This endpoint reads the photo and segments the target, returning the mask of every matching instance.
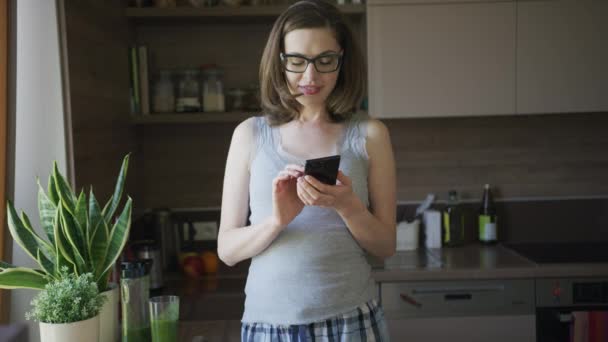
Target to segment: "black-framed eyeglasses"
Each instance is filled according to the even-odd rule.
[[[280,57],[284,68],[287,71],[295,73],[303,73],[306,71],[309,64],[313,64],[317,72],[322,73],[328,73],[335,72],[340,67],[342,60],[342,54],[338,53],[328,53],[317,56],[313,58],[308,58],[301,55],[280,53]]]

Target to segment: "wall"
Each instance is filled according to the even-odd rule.
[[[60,72],[59,47],[55,1],[13,0],[11,6],[16,12],[16,33],[17,37],[16,52],[16,98],[15,109],[9,129],[13,131],[10,135],[14,140],[9,142],[10,155],[14,155],[13,169],[9,171],[11,185],[8,189],[14,189],[14,193],[8,195],[9,199],[13,199],[17,210],[21,209],[27,213],[39,234],[43,234],[39,222],[37,206],[37,192],[36,177],[40,177],[41,183],[46,183],[51,170],[53,160],[56,160],[61,171],[66,172],[66,148]],[[24,313],[30,310],[30,302],[35,292],[28,290],[14,290],[12,293],[10,317],[12,322],[24,321]],[[12,260],[14,264],[33,267],[35,263],[18,246],[14,246]],[[30,341],[38,340],[38,324],[30,321]]]
[[[447,198],[447,191],[452,188],[460,191],[465,199],[475,200],[481,196],[483,184],[490,183],[497,186],[497,198],[510,200],[540,198],[608,197],[608,137],[608,116],[605,112],[552,115],[416,119],[385,120],[391,134],[398,170],[398,200],[404,202],[422,201],[427,193],[434,192],[442,199]],[[236,124],[179,124],[173,125],[151,125],[138,128],[138,137],[142,143],[144,203],[146,207],[199,207],[220,205],[225,160],[232,132]]]
[[[62,34],[65,44],[64,62],[67,66],[66,73],[66,89],[70,89],[67,109],[71,118],[71,132],[73,136],[73,157],[76,188],[88,190],[91,184],[94,189],[95,195],[103,206],[112,194],[123,157],[128,153],[132,152],[125,189],[127,194],[134,198],[134,208],[140,208],[137,194],[138,150],[135,140],[135,132],[130,124],[128,48],[130,34],[124,12],[124,1],[87,1],[65,1],[65,11]]]

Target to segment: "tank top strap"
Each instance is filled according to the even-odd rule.
[[[356,113],[349,121],[347,126],[343,144],[343,151],[347,146],[355,156],[365,159],[368,159],[366,148],[366,139],[367,135],[366,130],[366,124],[368,117],[363,114]]]

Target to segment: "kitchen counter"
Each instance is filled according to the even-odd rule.
[[[498,279],[545,278],[552,277],[573,277],[608,276],[608,263],[574,263],[552,264],[537,264],[500,244],[487,246],[478,244],[470,244],[465,246],[436,249],[421,249],[413,251],[398,252],[383,263],[372,262],[373,272],[373,278],[378,282],[412,281]]]
[[[240,321],[236,320],[199,320],[195,321],[179,321],[179,342],[240,342]]]

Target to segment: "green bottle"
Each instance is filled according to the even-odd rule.
[[[460,204],[457,191],[451,190],[448,195],[447,207],[443,213],[443,245],[447,247],[461,245],[464,241],[464,237],[465,217],[463,209]]]
[[[478,219],[479,232],[478,237],[480,242],[489,244],[497,242],[497,219],[496,208],[493,201],[490,185],[485,183],[483,197],[480,208]]]

